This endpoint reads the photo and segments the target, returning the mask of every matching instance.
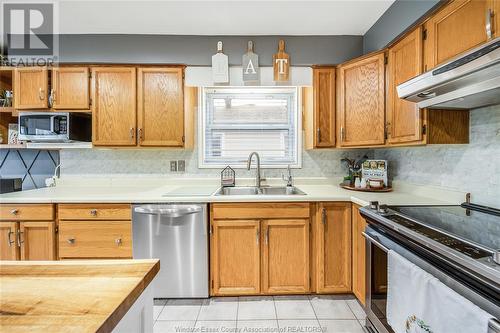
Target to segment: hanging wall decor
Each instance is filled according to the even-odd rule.
[[[279,46],[278,53],[273,55],[273,61],[274,81],[278,81],[281,82],[285,81],[289,81],[290,59],[289,55],[285,51],[285,44],[284,40],[279,40]]]
[[[259,77],[259,72],[258,55],[253,52],[253,42],[248,40],[248,45],[247,52],[242,57],[242,69],[243,73],[242,77],[244,84],[254,84],[258,83]]]
[[[228,56],[223,53],[223,45],[221,40],[217,44],[217,53],[212,56],[212,74],[214,83],[228,83],[229,81],[228,60]]]

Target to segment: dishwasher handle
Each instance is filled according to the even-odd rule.
[[[187,207],[171,208],[157,208],[135,207],[134,210],[136,213],[145,214],[159,215],[167,217],[180,217],[200,212],[202,211],[202,206],[185,206]]]

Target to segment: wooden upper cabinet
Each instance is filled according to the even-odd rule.
[[[140,146],[165,146],[182,147],[184,143],[184,111],[183,76],[183,68],[138,68],[138,141]]]
[[[424,48],[425,52],[425,70],[429,70],[438,65],[461,53],[481,44],[488,40],[486,25],[487,21],[487,13],[489,9],[490,2],[486,0],[454,0],[434,15],[425,23],[426,37]]]
[[[365,239],[361,232],[365,231],[367,224],[365,220],[361,215],[359,211],[360,205],[353,205],[352,216],[352,233],[353,231],[352,240],[352,290],[355,295],[362,304],[365,305],[366,299],[366,279],[365,274],[366,270],[365,266],[366,262],[366,250]]]
[[[316,264],[317,278],[317,289],[318,293],[326,293],[351,292],[351,203],[341,203],[319,203],[316,224],[316,242],[317,260]]]
[[[41,109],[48,108],[48,73],[46,68],[38,67],[28,67],[24,68],[16,68],[14,71],[14,107],[17,109]]]
[[[211,250],[211,267],[212,295],[247,295],[260,293],[260,224],[259,220],[213,220],[212,225]]]
[[[93,144],[99,146],[136,146],[136,69],[132,67],[97,67],[92,69],[92,108]]]
[[[339,119],[340,141],[339,146],[343,147],[356,146],[366,146],[383,145],[385,142],[385,135],[384,131],[385,121],[385,97],[385,76],[384,53],[376,53],[376,54],[342,65],[339,69],[339,91],[340,95],[339,108]]]
[[[306,293],[310,291],[309,233],[309,219],[278,219],[276,220],[264,220],[262,225],[263,231],[262,253],[263,281],[263,293],[281,294]]]
[[[0,260],[18,260],[19,256],[16,231],[17,231],[17,222],[0,222]]]
[[[55,251],[55,222],[44,222],[34,221],[32,222],[20,222],[19,227],[20,235],[19,239],[21,244],[20,253],[21,260],[56,260]]]
[[[423,110],[422,112],[416,104],[399,98],[396,89],[398,85],[415,77],[422,73],[423,65],[422,32],[422,28],[419,27],[388,50],[388,97],[386,115],[387,140],[390,144],[413,143],[417,143],[422,141]]]
[[[335,67],[319,67],[313,69],[313,88],[314,132],[313,138],[314,142],[314,147],[321,148],[329,148],[335,146],[335,107],[336,103],[335,98]]]
[[[54,109],[80,109],[85,110],[89,109],[89,69],[86,67],[64,67],[60,68],[52,68],[52,86],[51,93],[53,102],[52,107]]]

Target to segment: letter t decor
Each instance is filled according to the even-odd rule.
[[[274,81],[280,82],[284,82],[289,81],[290,59],[289,55],[285,51],[285,44],[284,40],[279,40],[279,46],[278,53],[274,54],[273,59]]]

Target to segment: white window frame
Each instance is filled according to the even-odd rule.
[[[203,169],[216,169],[223,168],[229,165],[233,168],[238,169],[246,169],[246,160],[236,164],[232,162],[217,164],[210,163],[210,164],[205,163],[204,157],[206,144],[205,140],[206,108],[206,103],[205,103],[207,91],[231,89],[231,90],[243,92],[247,90],[258,89],[263,92],[275,93],[284,92],[294,92],[295,96],[294,108],[295,110],[294,118],[296,134],[295,140],[296,144],[296,154],[297,158],[295,162],[289,165],[294,169],[302,168],[302,127],[301,90],[296,86],[258,86],[254,87],[218,86],[211,86],[207,87],[201,87],[199,92],[198,123],[198,168]],[[282,169],[287,167],[287,164],[280,165],[272,164],[265,164],[261,156],[261,168],[272,169]]]

